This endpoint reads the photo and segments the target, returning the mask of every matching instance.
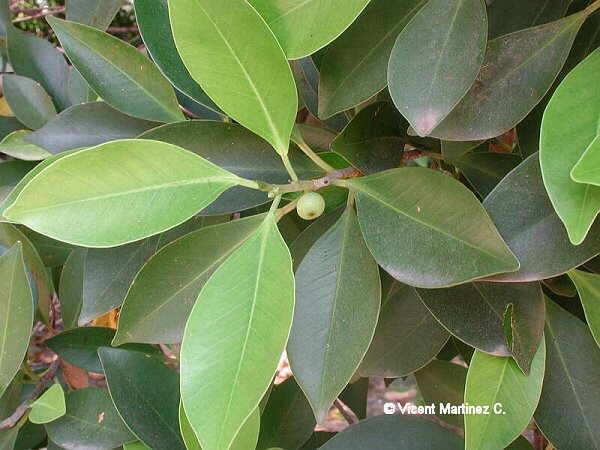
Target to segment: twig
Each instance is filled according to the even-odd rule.
[[[49,9],[45,9],[38,13],[29,16],[21,17],[12,20],[13,24],[25,22],[51,15],[65,12],[65,7],[63,6],[61,7],[53,8]]]
[[[348,423],[351,425],[358,423],[358,418],[354,412],[344,403],[338,398],[334,401],[334,405],[339,411]]]
[[[137,25],[132,25],[130,26],[124,26],[118,27],[120,26],[109,27],[107,30],[108,33],[133,33],[138,32],[139,29]]]

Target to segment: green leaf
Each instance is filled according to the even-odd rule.
[[[8,161],[0,163],[0,202],[4,201],[10,194],[13,189],[34,167],[33,163],[25,161]],[[0,145],[0,151],[2,149]]]
[[[141,269],[127,294],[120,313],[118,330],[113,344],[118,345],[128,342],[168,343],[181,342],[184,326],[200,291],[212,274],[231,253],[256,232],[264,217],[259,215],[205,228],[189,234],[166,246],[149,260]],[[168,322],[163,319],[169,317]]]
[[[576,270],[568,272],[570,277],[576,286],[584,309],[586,319],[588,323],[591,332],[600,347],[600,275]]]
[[[405,0],[400,3],[396,0],[372,0],[353,24],[337,39],[326,48],[320,67],[321,73],[319,85],[319,116],[325,118],[358,105],[370,98],[386,87],[388,61],[397,36],[418,11],[426,4],[428,0]]]
[[[293,377],[287,380],[273,389],[261,417],[261,426],[257,449],[262,450],[277,447],[289,449],[298,449],[309,439],[316,424],[311,407],[302,391]]]
[[[330,407],[355,373],[373,338],[380,306],[381,292],[378,268],[362,237],[356,215],[352,207],[348,207],[338,221],[315,242],[301,262],[296,272],[296,301],[293,324],[287,349],[291,367],[298,383],[308,398],[318,423],[324,422]]]
[[[101,1],[91,0],[66,0],[66,15],[68,20],[91,26],[100,30],[105,30],[110,24],[120,8],[124,4],[123,0],[105,0]]]
[[[287,0],[251,0],[250,2],[263,17],[279,41],[288,59],[298,59],[311,54],[324,47],[331,42],[348,28],[371,0],[347,0],[342,4],[332,2],[324,0],[308,0],[300,2],[291,2]]]
[[[290,254],[276,226],[274,213],[270,213],[256,232],[237,248],[213,274],[203,288],[187,322],[181,352],[181,393],[185,411],[202,446],[207,449],[227,449],[242,425],[256,408],[270,383],[287,340],[293,316],[294,284]]]
[[[17,242],[10,250],[0,256],[0,271],[2,275],[0,282],[0,397],[4,392],[19,369],[28,349],[31,330],[33,323],[33,304],[32,293],[26,273],[26,269],[23,259],[23,245]]]
[[[508,356],[512,355],[522,371],[529,374],[531,364],[543,335],[545,306],[541,286],[538,282],[526,283],[503,283],[473,282],[450,288],[433,290],[420,289],[418,292],[424,304],[448,331],[469,345],[489,354],[500,356]],[[508,331],[503,327],[508,324]]]
[[[69,392],[66,396],[66,414],[58,419],[45,425],[49,438],[56,444],[67,449],[88,448],[92,442],[93,448],[102,449],[109,449],[118,447],[127,442],[135,441],[136,437],[128,429],[115,408],[107,391],[103,389],[93,388],[85,388]]]
[[[485,141],[441,141],[441,152],[445,160],[454,163],[454,161],[464,156],[470,152],[476,149],[481,145],[485,143]]]
[[[578,183],[588,183],[596,186],[600,186],[600,126],[599,128],[599,134],[590,145],[571,171],[571,178]]]
[[[5,137],[0,143],[0,152],[18,159],[29,161],[35,161],[42,160],[52,155],[44,149],[34,144],[29,143],[24,139],[32,133],[28,130],[19,130],[13,132]]]
[[[147,446],[141,441],[134,441],[136,442],[126,443],[123,446],[123,450],[145,450],[151,448]]]
[[[467,374],[467,369],[459,365],[447,361],[434,360],[414,374],[418,385],[419,391],[423,398],[425,404],[433,404],[438,405],[435,411],[435,415],[447,423],[463,428],[464,426],[464,418],[463,414],[441,414],[439,405],[461,405],[464,401],[464,393]]]
[[[364,377],[373,376],[398,377],[410,374],[424,366],[436,356],[449,338],[449,334],[438,322],[422,303],[416,293],[414,288],[396,282],[383,302],[374,338],[359,368],[359,373]]]
[[[230,116],[242,125],[264,138],[281,154],[287,153],[292,128],[295,120],[298,100],[292,73],[280,45],[256,10],[244,0],[231,0],[226,3],[209,0],[169,0],[170,16],[175,42],[181,56],[192,77],[198,82],[209,96]]]
[[[70,150],[95,146],[106,142],[120,139],[133,138],[146,131],[161,124],[129,116],[118,111],[103,102],[92,102],[73,106],[62,112],[43,127],[27,136],[26,141],[43,148],[54,154]]]
[[[131,431],[148,446],[154,448],[185,449],[185,445],[180,435],[178,411],[179,407],[179,378],[176,372],[168,368],[161,362],[142,353],[133,351],[103,347],[98,352],[106,378],[111,397],[120,415]]]
[[[507,0],[497,1],[497,0],[490,3],[488,7],[489,25],[489,34],[491,39],[537,25],[547,23],[562,18],[567,12],[569,6],[573,0],[531,0],[524,2],[521,0]]]
[[[420,136],[427,136],[442,122],[465,95],[477,77],[484,58],[487,40],[487,21],[486,6],[483,0],[430,0],[415,16],[398,36],[391,54],[388,69],[388,81],[390,94],[398,110],[406,117],[413,128]]]
[[[346,429],[336,435],[319,449],[324,450],[363,450],[367,449],[388,450],[428,450],[435,449],[456,450],[463,449],[464,441],[451,431],[429,421],[414,417],[399,415],[382,415],[370,418]]]
[[[31,411],[29,415],[29,419],[32,423],[39,424],[43,424],[51,422],[65,415],[66,411],[65,394],[62,387],[59,383],[53,385],[41,396],[32,404]]]
[[[179,109],[173,89],[154,64],[134,47],[108,34],[89,26],[62,20],[48,15],[48,21],[55,32],[70,60],[96,93],[112,106],[121,112],[145,119],[166,122],[182,120],[184,116]]]
[[[589,329],[585,324],[548,299],[547,306],[545,336],[547,349],[545,379],[539,404],[535,414],[535,421],[546,438],[557,448],[568,450],[599,448],[600,443],[600,430],[596,425],[600,417],[600,354],[600,350],[594,341]]]
[[[238,182],[238,177],[193,154],[173,145],[155,141],[137,140],[119,140],[70,154],[52,163],[30,181],[19,194],[16,200],[4,213],[7,218],[17,221],[47,236],[69,243],[91,247],[107,247],[121,245],[159,233],[182,223],[211,202],[221,193]],[[77,227],[71,225],[76,219]]]
[[[390,170],[366,177],[349,180],[343,183],[356,192],[360,225],[368,246],[378,263],[395,278],[404,283],[419,287],[431,288],[451,286],[493,274],[514,271],[519,268],[519,263],[507,247],[490,219],[479,202],[466,187],[452,178],[435,171],[423,168],[404,168]],[[415,189],[416,186],[427,186],[427,189]],[[462,212],[457,217],[456,210]]]
[[[137,23],[145,45],[157,66],[176,88],[190,98],[204,106],[216,112],[221,113],[219,109],[190,75],[181,58],[177,52],[169,19],[168,0],[134,0]]]
[[[498,275],[490,279],[501,281],[533,281],[554,277],[577,267],[600,253],[600,223],[593,227],[589,236],[583,243],[577,246],[572,245],[562,223],[553,208],[543,183],[537,153],[527,159],[505,177],[484,201],[484,206],[511,250],[517,257],[521,264],[520,269],[516,272]]]
[[[35,129],[42,127],[45,123],[56,115],[56,110],[52,100],[41,85],[32,79],[12,74],[3,75],[3,91],[5,98],[14,114],[23,124],[30,128]]]
[[[542,340],[532,363],[530,375],[524,375],[511,358],[492,356],[476,350],[469,367],[465,389],[465,404],[489,406],[489,414],[465,414],[465,450],[496,450],[507,446],[520,435],[530,422],[538,404],[544,377],[546,350],[545,342]]]
[[[588,15],[585,10],[560,20],[500,37],[489,42],[482,69],[472,87],[448,116],[430,133],[435,137],[446,140],[478,140],[491,138],[502,134],[511,129],[527,115],[549,90],[566,60],[576,34]]]
[[[600,138],[600,93],[593,87],[600,69],[600,50],[597,50],[576,67],[563,81],[555,92],[546,109],[542,123],[540,143],[540,161],[544,183],[555,210],[567,229],[570,241],[577,246],[582,243],[600,210],[600,186],[596,186],[578,183],[571,179],[571,171],[588,148],[593,149]]]
[[[483,152],[479,153],[470,153],[460,157],[451,163],[461,170],[466,178],[475,188],[479,194],[483,197],[487,196],[502,179],[513,169],[523,161],[519,155],[513,154],[493,152]]]

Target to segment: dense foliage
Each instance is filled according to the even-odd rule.
[[[122,0],[69,0],[16,11],[15,1],[0,0],[0,28],[3,62],[0,136],[0,449],[287,449],[363,450],[380,449],[600,449],[600,136],[600,0],[136,0],[123,10]],[[410,390],[399,403],[372,398],[383,377],[391,390]],[[113,24],[118,11],[124,17],[135,7],[135,25]],[[333,418],[350,426],[331,427]]]

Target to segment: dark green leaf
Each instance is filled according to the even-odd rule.
[[[0,163],[0,202],[4,201],[18,183],[34,166],[32,163],[24,161],[8,161]]]
[[[555,20],[559,19],[565,15],[572,0],[529,0],[525,2],[521,0],[495,0],[488,6],[489,26],[489,35],[491,39],[537,25],[543,24]]]
[[[521,157],[515,154],[491,152],[483,152],[481,153],[469,153],[453,161],[451,163],[461,170],[467,179],[475,188],[479,194],[483,197],[487,196],[502,179],[522,161]]]
[[[100,1],[94,0],[66,0],[67,9],[66,14],[68,20],[91,26],[104,31],[110,24],[120,8],[123,4],[123,0],[104,0]]]
[[[35,129],[42,127],[45,123],[56,115],[56,110],[52,100],[41,85],[32,79],[12,74],[3,76],[3,93],[11,109],[17,118],[25,125],[30,128]]]

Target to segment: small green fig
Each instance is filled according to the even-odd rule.
[[[309,192],[302,195],[298,201],[296,208],[298,215],[302,218],[306,220],[312,220],[317,218],[322,215],[325,209],[325,200],[319,193],[315,192]]]

